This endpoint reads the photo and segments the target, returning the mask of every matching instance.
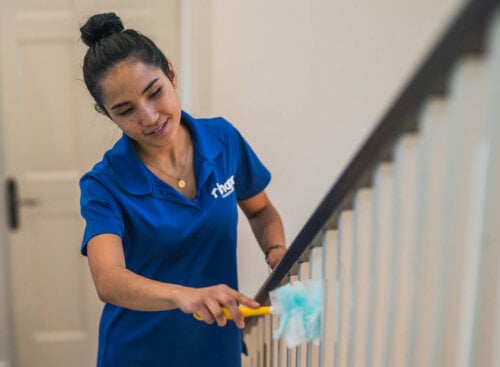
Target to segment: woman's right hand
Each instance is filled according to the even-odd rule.
[[[215,322],[221,327],[226,326],[227,320],[222,309],[223,306],[230,312],[236,325],[241,329],[245,327],[244,318],[237,306],[242,305],[254,308],[259,307],[259,304],[255,301],[239,292],[225,285],[210,286],[212,287],[199,288],[181,287],[176,291],[175,298],[179,309],[188,314],[198,314],[206,323],[211,324]]]

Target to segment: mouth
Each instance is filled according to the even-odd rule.
[[[163,123],[156,129],[152,131],[146,133],[145,135],[157,135],[161,133],[164,130],[168,123],[168,120]]]

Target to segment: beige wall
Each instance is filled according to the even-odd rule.
[[[10,350],[10,333],[8,299],[7,275],[6,246],[5,236],[6,228],[5,194],[4,190],[5,184],[5,180],[3,167],[3,163],[0,159],[0,241],[0,367],[6,367],[1,363],[5,363],[10,357],[9,348]],[[2,130],[0,127],[0,141],[2,141]],[[0,126],[3,124],[0,113]],[[1,68],[2,59],[0,55],[0,66]],[[0,49],[2,49],[2,45],[0,44]],[[2,38],[0,36],[0,42]],[[2,89],[0,88],[0,94]]]
[[[288,242],[293,239],[334,182],[359,146],[379,119],[455,11],[463,0],[412,0],[408,1],[392,0],[341,1],[323,0],[261,0],[247,1],[215,0],[202,3],[194,0],[184,3],[186,12],[184,32],[188,42],[185,46],[184,58],[192,68],[183,71],[192,89],[184,96],[185,107],[196,115],[224,115],[238,127],[274,174],[268,191],[283,216]],[[242,223],[240,234],[240,284],[243,291],[253,296],[268,274],[265,264],[246,223]]]

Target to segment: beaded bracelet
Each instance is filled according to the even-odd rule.
[[[279,248],[282,248],[286,250],[286,247],[282,245],[279,245],[275,244],[277,245],[272,245],[268,247],[265,253],[265,260],[268,265],[269,263],[269,254],[271,250]]]

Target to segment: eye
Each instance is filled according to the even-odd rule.
[[[118,112],[117,114],[120,116],[125,116],[131,113],[132,112],[132,108],[129,108],[123,111]]]
[[[153,98],[161,94],[162,88],[163,87],[160,87],[156,89],[150,96],[150,98]]]

